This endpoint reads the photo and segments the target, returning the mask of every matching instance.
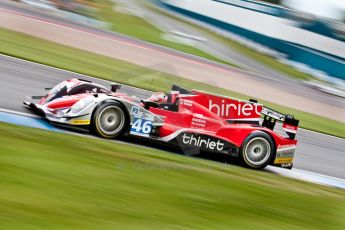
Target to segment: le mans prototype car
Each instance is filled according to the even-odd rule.
[[[245,166],[256,169],[261,169],[269,165],[291,168],[297,141],[295,137],[299,121],[290,115],[285,115],[265,107],[254,100],[245,101],[214,94],[197,90],[188,90],[173,84],[171,93],[156,92],[156,93],[112,82],[110,89],[95,83],[80,79],[72,79],[61,82],[54,87],[44,96],[30,96],[31,100],[23,103],[43,116],[53,124],[67,126],[71,128],[84,129],[104,138],[116,138],[122,135],[132,135],[177,146],[185,153],[192,154],[203,152],[226,154],[237,159]],[[277,121],[282,124],[280,133],[274,131]]]

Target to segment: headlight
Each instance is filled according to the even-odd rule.
[[[69,114],[71,115],[75,115],[79,113],[84,109],[90,104],[94,101],[94,97],[92,96],[88,96],[84,98],[79,101],[72,106],[70,111]]]

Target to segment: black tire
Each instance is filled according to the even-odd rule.
[[[128,125],[128,120],[126,111],[124,107],[118,102],[107,102],[97,107],[92,116],[91,125],[91,131],[95,134],[103,138],[112,139],[117,137],[124,133]]]
[[[261,169],[267,166],[272,160],[274,156],[275,152],[274,150],[275,146],[273,141],[271,137],[265,132],[258,131],[249,135],[241,145],[239,157],[242,164],[243,164],[247,167],[254,169]]]

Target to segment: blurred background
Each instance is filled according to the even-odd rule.
[[[136,0],[125,1],[121,0],[108,1],[98,0],[81,0],[77,1],[69,0],[24,0],[19,2],[29,7],[36,8],[53,15],[58,15],[63,18],[78,23],[126,34],[137,38],[197,55],[274,77],[292,77],[300,79],[306,84],[324,92],[344,97],[345,81],[345,68],[344,64],[345,54],[344,42],[345,36],[345,4],[340,0],[320,0],[316,1],[308,0],[296,1],[292,0],[262,1],[240,0],[202,0],[197,3],[192,0],[175,1],[171,0],[154,0],[150,1]]]

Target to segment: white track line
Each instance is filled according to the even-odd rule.
[[[39,116],[34,114],[22,112],[17,111],[13,110],[11,110],[0,108],[0,112],[10,113],[12,114],[24,116],[35,118],[43,118]]]
[[[275,173],[284,176],[301,180],[319,184],[328,186],[333,187],[342,188],[340,189],[345,189],[345,180],[343,179],[330,176],[312,172],[299,169],[294,169],[290,170],[276,167],[272,166],[267,166],[266,169],[267,171]]]

